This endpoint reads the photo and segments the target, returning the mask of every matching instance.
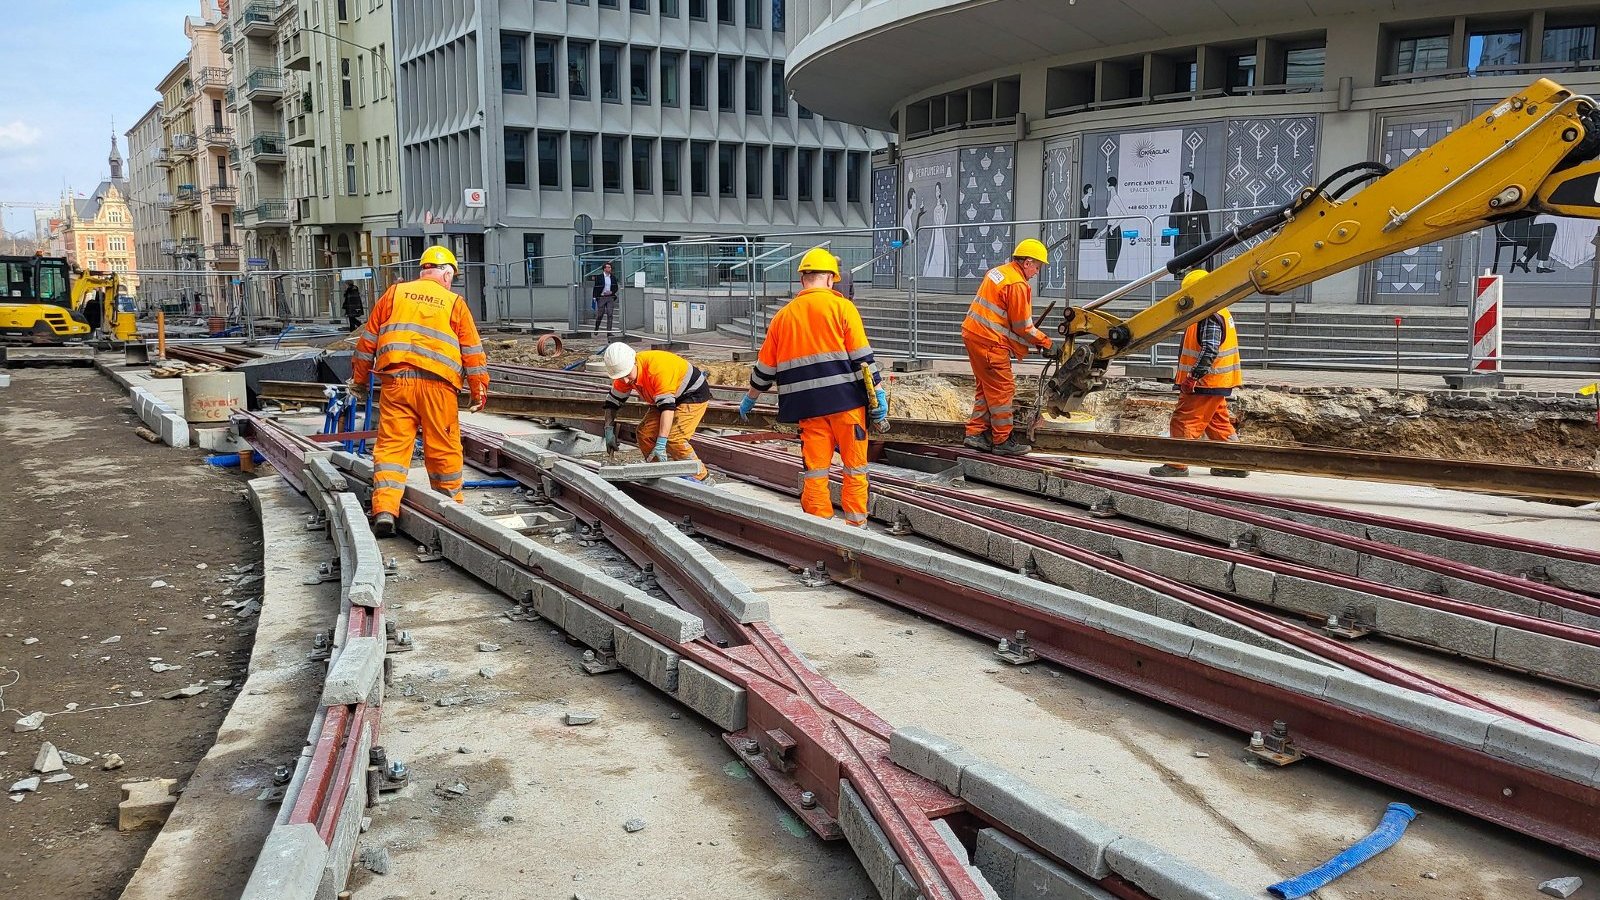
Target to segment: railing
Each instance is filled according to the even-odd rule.
[[[174,203],[174,199],[172,194],[163,192],[158,194],[156,204],[157,208],[165,210],[171,209]]]
[[[283,88],[283,71],[277,68],[260,67],[251,71],[246,79],[246,93],[281,95]]]
[[[203,244],[199,239],[191,237],[186,237],[179,240],[179,254],[184,256],[197,257],[200,255],[203,249]]]
[[[191,151],[196,148],[196,136],[191,133],[177,133],[172,136],[172,146],[175,151],[184,152]]]
[[[231,185],[220,184],[211,186],[208,191],[210,203],[214,205],[235,205],[237,201],[238,189]]]
[[[289,204],[287,200],[281,199],[262,200],[255,209],[257,224],[289,224]]]
[[[171,149],[164,146],[156,149],[154,155],[154,161],[156,165],[166,167],[175,163],[176,159]]]
[[[161,253],[171,255],[175,255],[178,251],[178,241],[174,239],[162,239],[159,243],[159,248]]]
[[[223,52],[231,56],[233,52],[233,33],[231,25],[224,25],[220,30],[220,38]]]
[[[226,107],[231,108],[235,105],[237,96],[237,91],[235,87],[229,86],[224,93],[224,102]]]
[[[200,72],[196,84],[201,89],[226,87],[229,80],[229,69],[222,67],[203,67]]]
[[[204,134],[204,139],[208,144],[216,146],[227,146],[233,143],[234,130],[229,127],[213,125],[206,128]]]
[[[286,152],[285,137],[282,133],[273,132],[260,134],[252,138],[251,145],[254,155],[258,157],[273,156],[282,157]]]
[[[241,16],[241,29],[248,34],[252,28],[261,27],[270,27],[278,6],[277,2],[252,2],[246,6]]]
[[[185,206],[197,202],[199,198],[200,194],[197,188],[191,184],[179,184],[174,199],[174,206]]]
[[[241,152],[239,146],[232,146],[228,152],[228,158],[231,165],[236,167],[240,165],[241,159]]]
[[[218,260],[231,260],[235,261],[239,259],[239,246],[231,243],[215,243],[211,245],[213,257]]]

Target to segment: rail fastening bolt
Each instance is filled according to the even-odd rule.
[[[1259,750],[1264,749],[1264,739],[1262,731],[1254,731],[1250,740],[1250,749],[1255,750]]]
[[[816,798],[813,792],[809,791],[802,791],[799,798],[802,809],[809,810],[816,808]]]

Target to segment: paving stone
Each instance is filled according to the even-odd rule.
[[[635,589],[624,595],[623,612],[638,624],[651,630],[674,644],[683,644],[704,636],[706,632],[703,620],[669,603],[655,599]]]
[[[1230,593],[1248,600],[1261,603],[1270,603],[1274,593],[1277,575],[1271,571],[1235,562],[1231,567],[1230,574],[1231,588]]]
[[[1130,639],[1146,647],[1184,657],[1190,654],[1197,634],[1195,629],[1160,618],[1154,615],[1108,605],[1088,618],[1089,624],[1110,634]]]
[[[897,765],[938,784],[954,796],[960,796],[961,772],[968,766],[981,761],[958,745],[936,734],[915,726],[896,728],[890,738],[890,759]]]
[[[1329,676],[1339,670],[1329,665],[1310,662],[1236,641],[1205,635],[1196,635],[1193,641],[1190,659],[1264,683],[1282,686],[1311,697],[1321,697],[1325,693]]]
[[[1190,531],[1190,512],[1188,508],[1163,501],[1127,493],[1117,492],[1112,495],[1112,501],[1118,514],[1125,518],[1157,525],[1184,532]]]
[[[365,702],[372,697],[382,674],[385,644],[377,637],[356,637],[347,639],[346,643],[334,657],[324,684],[321,700],[322,707],[337,706]]]
[[[974,862],[998,896],[1010,900],[1112,900],[1112,895],[995,829],[985,828],[978,832]]]
[[[564,610],[559,616],[559,627],[577,641],[597,651],[611,651],[614,646],[614,635],[615,621],[583,601],[567,595]]]
[[[1415,691],[1394,686],[1354,672],[1336,672],[1330,675],[1324,697],[1332,702],[1385,719],[1410,729],[1444,739],[1465,747],[1478,748],[1483,746],[1491,723],[1500,717]]]
[[[403,506],[396,521],[399,529],[413,541],[422,546],[433,546],[437,539],[438,530],[436,525],[429,519]]]
[[[450,531],[442,529],[438,533],[438,542],[445,557],[486,584],[493,586],[499,559],[493,552],[476,545]]]
[[[1107,847],[1106,856],[1112,870],[1137,885],[1158,900],[1247,900],[1255,895],[1235,888],[1184,861],[1142,841],[1129,837],[1122,837]]]
[[[1105,858],[1105,850],[1119,835],[1110,827],[1073,809],[1006,771],[987,763],[979,762],[965,767],[960,778],[960,796],[995,821],[1004,822],[1020,835],[1062,861],[1096,879],[1104,877],[1110,871]]]
[[[331,451],[318,454],[307,453],[302,460],[303,472],[326,491],[333,492],[342,492],[350,490],[345,478],[331,463]]]
[[[932,823],[935,830],[963,865],[970,865],[971,859],[968,851],[955,834],[948,822],[943,819],[935,819]]]
[[[1179,582],[1217,592],[1228,592],[1233,586],[1230,576],[1232,565],[1228,562],[1199,554],[1174,550],[1131,540],[1117,540],[1117,548],[1123,562]]]
[[[1032,493],[1039,493],[1045,488],[1044,476],[1036,471],[1016,468],[982,460],[962,459],[959,464],[962,475],[970,481],[977,481]]]
[[[1567,779],[1586,786],[1600,787],[1600,745],[1559,734],[1510,718],[1502,718],[1490,723],[1484,749],[1489,755]]]
[[[1581,888],[1583,883],[1581,878],[1576,875],[1547,880],[1539,885],[1539,891],[1549,896],[1561,898],[1569,898]]]
[[[1499,626],[1485,621],[1392,599],[1375,598],[1376,630],[1385,635],[1411,640],[1443,648],[1458,653],[1483,659],[1495,659]]]
[[[188,424],[181,415],[168,411],[161,414],[158,421],[160,434],[163,442],[172,447],[185,448],[190,446],[190,432]]]
[[[1212,540],[1222,542],[1229,542],[1248,536],[1253,540],[1258,530],[1258,526],[1229,517],[1217,515],[1191,509],[1188,515],[1188,529],[1190,533]]]
[[[328,851],[313,824],[275,825],[269,833],[240,900],[308,900],[315,898],[328,857]]]
[[[503,560],[497,566],[495,576],[495,586],[498,591],[512,600],[519,602],[537,593],[539,580],[524,568],[509,561]]]
[[[1600,687],[1600,648],[1588,645],[1510,627],[1500,627],[1492,651],[1491,658],[1510,666],[1593,688]]]
[[[744,730],[747,722],[747,698],[745,689],[690,660],[680,659],[678,666],[678,688],[676,694],[679,701],[708,719],[726,732]]]
[[[1150,614],[1155,614],[1163,594],[1055,552],[1035,548],[1030,555],[1041,578],[1053,585],[1063,587],[1098,600]]]
[[[361,830],[360,823],[367,805],[366,778],[352,778],[348,784],[343,803],[340,807],[319,887],[319,897],[336,897],[345,887]],[[371,748],[371,727],[363,727],[355,759],[367,759]]]
[[[701,464],[697,459],[665,462],[644,462],[619,465],[602,465],[596,474],[600,479],[610,482],[627,482],[652,480],[670,477],[691,476],[698,474]]]
[[[177,783],[176,779],[161,778],[144,781],[123,783],[121,787],[123,799],[118,803],[118,831],[127,832],[160,827],[166,820],[178,799],[168,793]]]
[[[1352,575],[1358,574],[1363,560],[1363,555],[1354,550],[1323,542],[1319,540],[1272,529],[1257,529],[1256,534],[1260,552],[1267,556],[1294,561],[1332,571]]]
[[[847,780],[841,780],[839,800],[839,825],[846,839],[882,898],[894,898],[896,890],[895,868],[899,863],[898,857],[886,835],[868,812],[863,802]]]
[[[1279,609],[1324,618],[1330,615],[1345,615],[1347,610],[1353,610],[1360,621],[1372,623],[1376,615],[1376,600],[1370,594],[1342,587],[1309,580],[1298,576],[1279,574],[1274,579],[1275,587],[1270,603]]]
[[[1600,631],[1600,616],[1595,616],[1546,603],[1541,605],[1540,617],[1548,619]]]
[[[620,625],[615,625],[613,629],[617,660],[622,665],[649,683],[668,693],[676,693],[678,689],[680,656],[674,652],[634,630]]]

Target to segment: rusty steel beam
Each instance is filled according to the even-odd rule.
[[[1425,485],[1482,492],[1551,498],[1587,500],[1600,499],[1600,471],[1453,459],[1414,457],[1375,452],[1224,442],[1181,441],[1163,437],[1097,432],[1039,432],[1034,449],[1043,452],[1162,462],[1180,459],[1189,464]],[[512,416],[593,421],[604,416],[604,401],[578,391],[566,396],[513,395],[491,392],[487,411]],[[896,442],[959,446],[966,434],[962,423],[893,419],[890,433]],[[703,427],[794,432],[795,426],[778,422],[773,408],[759,407],[742,422],[733,403],[712,402],[703,421]],[[321,386],[268,381],[262,384],[261,397],[321,403]],[[643,416],[643,404],[627,404],[619,412],[618,421],[636,422]]]

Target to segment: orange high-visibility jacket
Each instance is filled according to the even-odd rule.
[[[1004,344],[1014,356],[1020,359],[1026,356],[1031,346],[1049,347],[1051,340],[1032,324],[1032,306],[1031,289],[1016,262],[1008,262],[989,271],[982,280],[962,326],[962,338]]]
[[[1212,315],[1221,319],[1223,327],[1223,336],[1218,350],[1207,373],[1201,378],[1195,379],[1192,387],[1199,392],[1208,389],[1232,389],[1242,385],[1242,371],[1236,331],[1230,310],[1224,309]],[[1178,368],[1181,377],[1187,377],[1192,373],[1203,352],[1199,336],[1204,319],[1191,324],[1184,332]]]
[[[431,375],[460,389],[464,379],[475,396],[488,392],[489,379],[486,358],[477,329],[464,298],[431,281],[420,279],[391,286],[375,305],[358,340],[353,360],[353,381],[365,383],[374,368],[380,375],[396,373],[408,369]]]
[[[780,421],[791,423],[867,406],[867,389],[860,372],[862,364],[868,365],[874,389],[882,379],[859,313],[852,302],[829,288],[809,288],[802,291],[773,316],[750,379],[751,386],[761,392],[777,384]]]
[[[636,377],[632,386],[619,379],[612,382],[606,406],[616,408],[625,403],[631,393],[637,392],[641,400],[660,409],[674,409],[681,403],[709,402],[711,395],[706,373],[672,352],[657,350],[644,350],[635,355]]]

